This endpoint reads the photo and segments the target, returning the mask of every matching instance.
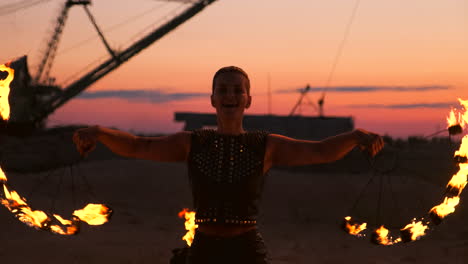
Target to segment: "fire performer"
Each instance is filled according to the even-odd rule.
[[[244,111],[251,106],[250,83],[249,78],[245,71],[235,66],[230,66],[219,69],[213,77],[212,87],[211,104],[216,110],[217,118],[217,130],[204,129],[191,132],[185,131],[163,137],[139,137],[128,133],[99,126],[94,126],[77,130],[74,134],[73,139],[80,154],[85,155],[94,149],[98,140],[117,154],[128,157],[166,162],[187,162],[198,228],[192,245],[189,252],[190,263],[269,263],[264,242],[257,228],[257,219],[259,203],[265,175],[272,166],[291,166],[324,163],[331,162],[342,158],[356,146],[374,156],[381,150],[384,144],[382,138],[378,135],[361,129],[331,137],[321,141],[296,140],[282,135],[245,131],[242,126]]]

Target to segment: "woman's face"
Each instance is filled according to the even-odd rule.
[[[244,110],[250,106],[251,102],[251,97],[248,93],[246,83],[247,85],[247,80],[242,74],[233,72],[229,72],[227,73],[223,73],[218,76],[215,81],[213,93],[211,96],[211,103],[214,108],[216,108],[217,114],[220,115],[233,117],[235,116],[242,117]]]

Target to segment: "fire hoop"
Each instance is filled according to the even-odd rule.
[[[433,207],[427,212],[427,216],[419,218],[420,220],[413,219],[412,222],[399,230],[399,235],[396,239],[391,236],[389,230],[382,224],[371,233],[371,242],[380,245],[394,245],[401,242],[409,242],[417,240],[427,234],[427,231],[431,230],[442,222],[445,217],[455,212],[455,207],[460,203],[460,196],[467,183],[468,167],[468,133],[462,139],[460,147],[454,154],[454,161],[458,166],[459,170],[451,179],[448,183],[444,195],[442,203]],[[453,108],[447,119],[448,124],[447,128],[428,136],[432,137],[443,132],[448,132],[449,136],[462,134],[468,120],[468,100],[458,99],[464,110],[463,112],[458,112]],[[365,237],[368,224],[364,222],[358,222],[350,216],[365,189],[377,174],[375,170],[374,173],[359,195],[348,215],[344,219],[342,227],[347,233],[357,237]],[[381,222],[382,217],[380,212],[383,178],[381,178],[377,212],[378,217],[376,223]],[[380,171],[381,176],[388,174],[387,171]],[[374,162],[369,163],[374,170]]]
[[[78,233],[80,229],[80,223],[84,222],[90,225],[101,225],[109,221],[112,211],[108,206],[101,204],[87,204],[84,208],[74,211],[70,219],[65,219],[59,215],[39,210],[34,210],[28,205],[27,200],[9,186],[7,176],[0,167],[0,185],[3,185],[3,195],[0,195],[0,203],[10,211],[17,219],[31,227],[41,230],[48,231],[55,234],[64,235],[73,235]],[[0,65],[0,120],[5,122],[9,120],[10,111],[9,100],[10,84],[14,79],[14,69],[10,68],[8,64],[4,65]],[[72,178],[72,198],[74,204],[74,192],[73,165],[78,165],[73,163],[70,167],[70,171]],[[90,186],[87,180],[83,180],[89,189]],[[52,204],[52,209],[54,209],[55,199]],[[57,195],[61,189],[57,188]],[[63,178],[61,176],[59,187]]]

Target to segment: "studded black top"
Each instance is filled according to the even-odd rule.
[[[195,130],[192,135],[191,148],[188,160],[188,169],[194,204],[196,212],[196,223],[246,224],[256,224],[260,200],[264,182],[263,167],[267,134],[266,132],[249,132],[238,135],[228,135],[220,134],[213,130]]]

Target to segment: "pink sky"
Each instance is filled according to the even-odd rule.
[[[247,113],[267,113],[268,74],[271,78],[272,113],[279,115],[288,114],[298,97],[297,93],[278,93],[274,91],[301,88],[308,84],[314,87],[321,87],[325,85],[356,1],[218,0],[195,17],[89,88],[90,92],[110,90],[139,90],[162,91],[166,93],[209,93],[213,73],[221,66],[236,65],[244,68],[251,77],[254,105]],[[362,107],[369,104],[388,105],[428,104],[443,103],[457,105],[457,97],[468,99],[468,3],[463,0],[398,0],[361,1],[339,60],[329,86],[417,87],[438,85],[451,88],[426,91],[398,92],[392,91],[348,93],[326,92],[325,113],[329,115],[353,116],[357,126],[399,137],[429,134],[444,126],[449,107],[399,109],[384,107]],[[181,129],[181,125],[172,121],[174,111],[194,111],[211,112],[208,98],[199,97],[185,100],[153,103],[120,99],[73,99],[52,116],[50,124],[82,123],[112,126],[127,130],[150,132],[174,132]],[[44,45],[63,1],[53,0],[37,6],[0,17],[5,41],[1,45],[0,61],[28,54],[32,74],[40,56],[40,50]],[[130,1],[116,0],[110,7],[108,1],[94,1],[90,8],[115,51],[125,48],[135,34],[176,8],[179,4],[145,0]],[[81,7],[73,7],[68,18],[52,72],[60,83],[99,57],[108,56],[102,44],[96,37],[77,48],[70,48],[96,34]],[[112,26],[133,17],[138,17],[125,25],[109,30]],[[321,93],[315,92],[308,96],[315,102]],[[313,111],[304,110],[304,114],[315,115]]]

